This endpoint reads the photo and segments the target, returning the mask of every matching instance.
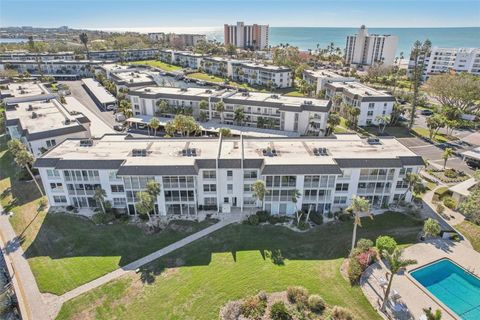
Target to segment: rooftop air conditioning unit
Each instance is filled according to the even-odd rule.
[[[30,103],[28,106],[28,109],[26,110],[31,111],[33,110],[33,107]]]
[[[36,112],[32,112],[32,116],[31,114],[32,118],[33,119],[38,118],[38,114]]]

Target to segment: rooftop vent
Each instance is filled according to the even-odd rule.
[[[264,156],[273,157],[278,156],[277,150],[275,149],[273,149],[269,147],[270,148],[262,149],[262,153]]]
[[[91,139],[83,139],[85,140],[80,140],[80,147],[89,147],[93,146],[93,140]]]
[[[132,157],[146,157],[147,153],[147,150],[145,149],[132,149]]]
[[[371,94],[367,91],[365,91],[365,95],[369,95]]]
[[[145,90],[143,91],[147,92],[151,92],[151,89],[149,88],[145,88]]]
[[[207,90],[206,88],[205,93],[212,93],[212,90],[208,89]]]
[[[305,100],[304,103],[306,105],[312,105],[313,103],[313,101]]]
[[[185,92],[189,90],[186,88],[180,88],[181,93],[182,92]]]
[[[30,103],[28,106],[28,109],[26,110],[31,111],[33,110],[33,107]]]
[[[368,138],[367,141],[368,144],[373,145],[380,145],[381,143],[379,138]]]
[[[277,94],[273,94],[272,93],[271,98],[275,99],[279,99],[279,96]]]
[[[66,118],[64,122],[65,125],[67,125],[71,123],[71,120],[67,118]]]
[[[31,114],[32,119],[38,118],[38,114],[36,112],[32,112],[32,116]]]
[[[196,157],[197,155],[197,149],[195,148],[186,148],[181,150],[181,155],[185,157]]]
[[[249,92],[242,92],[242,96],[249,96],[250,95]]]
[[[323,147],[319,147],[321,148],[313,148],[313,152],[315,156],[328,156],[328,152],[327,148]]]

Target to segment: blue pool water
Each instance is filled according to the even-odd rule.
[[[434,296],[458,315],[462,319],[467,320],[480,319],[480,279],[461,268],[451,261],[447,259],[443,259],[436,262],[411,272],[411,276],[421,284]]]

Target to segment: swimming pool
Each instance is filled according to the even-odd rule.
[[[448,259],[443,259],[415,270],[409,274],[422,285],[434,296],[458,315],[462,319],[467,320],[480,319],[480,279],[457,265]]]

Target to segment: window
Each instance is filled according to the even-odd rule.
[[[111,192],[114,193],[124,192],[124,186],[122,185],[111,185]]]
[[[338,191],[348,191],[349,185],[348,183],[338,183],[340,184],[336,184],[336,186],[335,190]]]
[[[256,179],[257,177],[257,171],[255,170],[245,170],[244,173],[244,179]]]
[[[373,116],[373,111],[368,111],[367,114],[367,116]]]
[[[251,192],[252,190],[252,184],[244,184],[244,192]]]
[[[56,145],[56,143],[55,139],[50,139],[52,140],[48,140],[47,139],[46,144],[48,148],[52,147]]]
[[[124,198],[113,198],[113,203],[114,207],[125,207],[126,205],[126,199]]]
[[[227,176],[228,178],[232,178],[233,176],[233,171],[232,170],[228,170],[227,172]]]
[[[59,178],[60,176],[60,174],[58,170],[52,169],[47,169],[47,176],[50,178]]]
[[[63,191],[63,184],[61,183],[50,183],[50,188],[51,186],[52,191]]]
[[[216,178],[216,174],[215,170],[206,170],[204,171],[203,172],[203,179],[214,179]]]
[[[110,181],[115,180],[120,180],[122,179],[117,176],[117,171],[109,171],[109,179]]]
[[[224,197],[224,203],[229,203],[229,198],[228,197]]]
[[[228,193],[233,193],[233,184],[227,184],[227,189]]]
[[[401,181],[397,181],[396,188],[399,189],[404,189],[408,188],[408,183],[402,180]]]
[[[203,191],[206,192],[216,192],[216,184],[204,184],[203,187]]]
[[[369,109],[373,109],[375,105],[374,103],[369,103],[368,107]]]
[[[334,204],[346,204],[347,200],[347,197],[345,196],[337,196],[335,197],[334,198]]]
[[[204,200],[204,205],[208,206],[211,205],[216,205],[217,203],[217,199],[214,197],[205,197]]]
[[[55,203],[67,203],[67,200],[65,196],[54,196],[53,198]]]

